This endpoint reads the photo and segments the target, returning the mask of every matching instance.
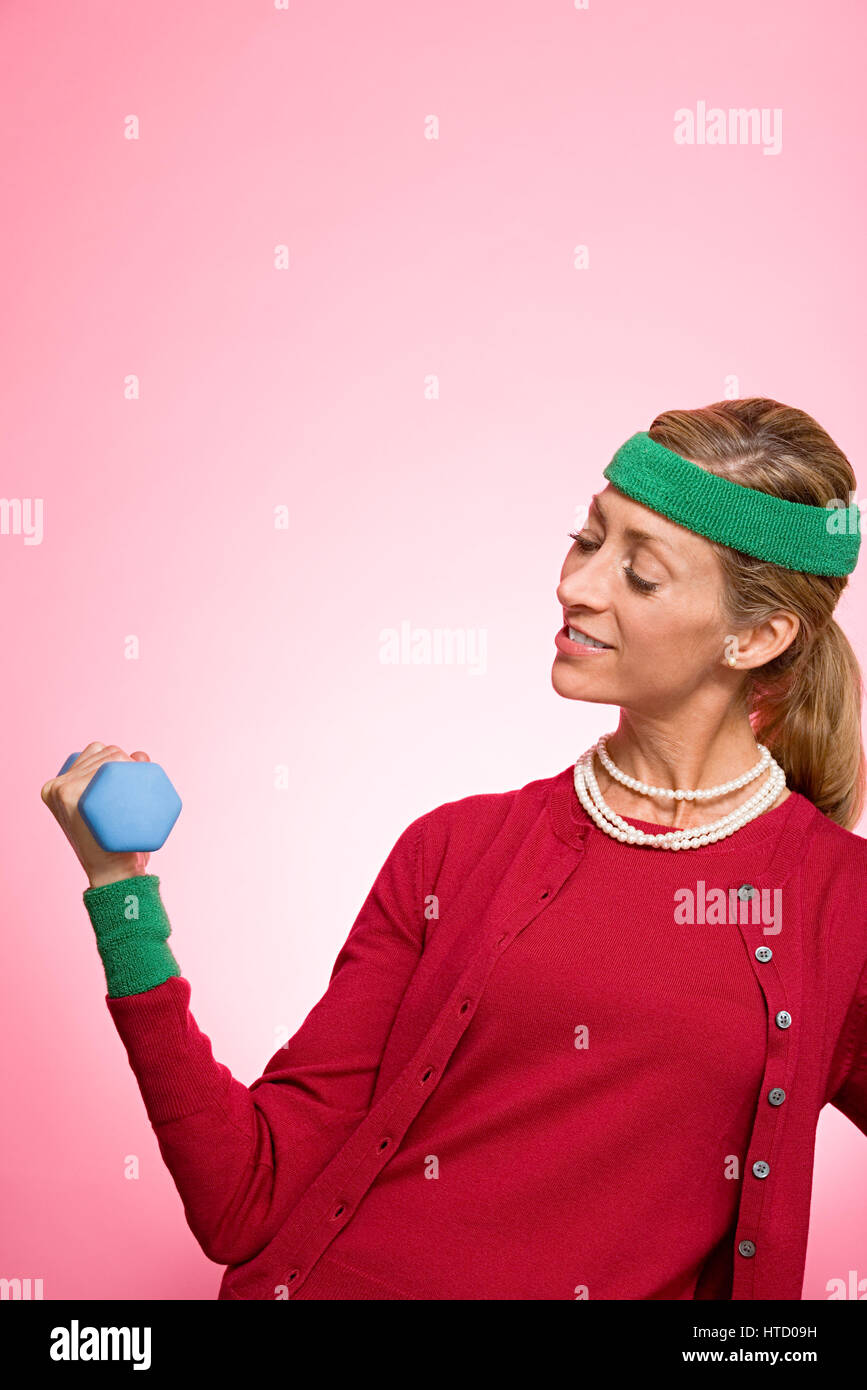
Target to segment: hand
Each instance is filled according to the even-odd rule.
[[[105,851],[95,841],[78,810],[78,802],[86,787],[102,764],[111,761],[150,761],[146,752],[138,751],[128,756],[118,746],[92,742],[83,750],[76,761],[64,774],[45,783],[41,791],[42,799],[55,817],[87,874],[91,887],[96,887],[146,873],[150,854],[144,851],[116,852]]]

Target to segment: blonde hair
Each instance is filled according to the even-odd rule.
[[[786,773],[788,786],[804,795],[832,820],[852,831],[862,813],[865,791],[865,761],[861,735],[862,675],[854,650],[832,614],[848,578],[791,571],[710,541],[722,565],[724,615],[733,632],[765,622],[773,613],[785,609],[797,614],[801,626],[787,649],[765,665],[747,672],[741,696],[757,740],[767,745]],[[764,397],[720,401],[699,409],[665,411],[656,417],[648,432],[653,439],[719,476],[788,500],[823,506],[836,497],[847,505],[857,483],[848,459],[819,424],[805,412]]]

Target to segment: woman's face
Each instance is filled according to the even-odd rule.
[[[690,699],[703,684],[718,680],[725,667],[726,630],[722,614],[722,571],[710,542],[629,498],[610,485],[593,499],[586,523],[565,558],[557,591],[566,625],[556,639],[558,647],[552,670],[552,685],[564,697],[622,706],[648,715],[667,714]],[[577,647],[567,639],[569,625],[608,645],[605,650]]]

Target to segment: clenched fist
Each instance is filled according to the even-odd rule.
[[[92,888],[146,873],[150,852],[109,852],[102,849],[92,836],[78,810],[78,802],[87,785],[103,763],[111,761],[151,761],[146,753],[138,750],[129,757],[118,746],[92,742],[82,751],[76,761],[64,774],[45,783],[41,791],[42,799],[54,815],[86,873]]]

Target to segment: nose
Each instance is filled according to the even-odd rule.
[[[602,559],[601,549],[579,556],[566,558],[556,592],[558,600],[565,611],[582,609],[601,611],[609,606],[610,561]]]

